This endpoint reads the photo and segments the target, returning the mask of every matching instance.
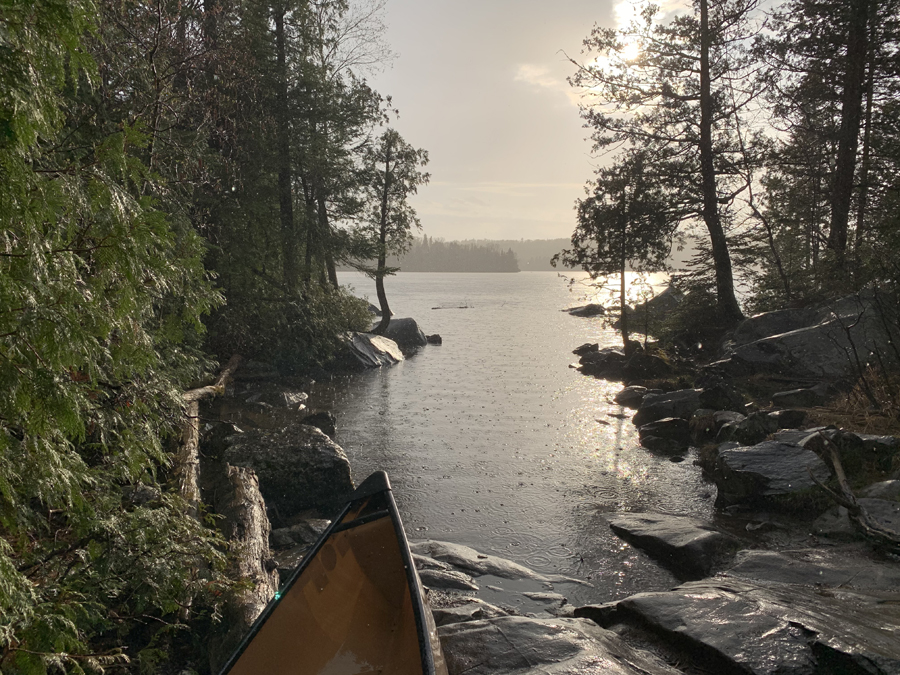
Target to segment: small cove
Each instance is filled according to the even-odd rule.
[[[560,310],[587,301],[555,272],[525,272],[517,274],[400,274],[387,280],[387,294],[396,317],[413,316],[425,332],[441,334],[444,345],[430,345],[395,367],[318,382],[311,391],[312,405],[333,410],[338,419],[337,441],[349,456],[357,482],[374,470],[387,470],[409,537],[451,541],[514,560],[543,573],[568,575],[592,583],[565,590],[571,603],[608,601],[639,592],[669,588],[678,580],[611,533],[602,514],[620,511],[654,511],[712,519],[715,488],[703,480],[690,455],[678,464],[640,448],[629,412],[611,401],[621,385],[583,376],[567,366],[575,360],[571,350],[585,342],[615,345],[619,337],[598,318],[576,318]],[[360,274],[344,273],[340,282],[353,286],[356,293],[374,298],[374,284]]]

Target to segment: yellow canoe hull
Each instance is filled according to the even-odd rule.
[[[385,473],[379,472],[369,477],[357,490],[339,518],[334,521],[273,602],[267,608],[223,671],[224,675],[447,675],[433,619],[415,569]]]

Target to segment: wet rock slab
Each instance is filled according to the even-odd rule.
[[[435,589],[446,590],[477,591],[479,587],[469,575],[455,570],[425,569],[420,569],[418,573],[421,581],[426,587]]]
[[[392,318],[389,323],[383,334],[384,337],[394,341],[405,354],[415,350],[420,347],[425,346],[428,342],[426,336],[413,318]]]
[[[436,626],[441,626],[470,621],[488,620],[509,615],[509,613],[499,607],[476,598],[471,598],[468,602],[454,606],[432,608]]]
[[[823,482],[829,478],[830,472],[822,460],[812,451],[793,444],[774,441],[767,441],[748,447],[720,448],[716,462],[715,481],[718,487],[718,503],[726,505],[777,497],[793,495],[816,487],[810,473]]]
[[[274,508],[281,519],[287,519],[303,510],[319,508],[327,509],[341,503],[353,489],[349,461],[341,448],[317,428],[300,423],[294,423],[276,432],[253,430],[231,436],[226,440],[225,461],[232,465],[252,469],[258,477],[260,489],[268,507]]]
[[[653,450],[670,447],[674,451],[679,451],[685,449],[690,445],[691,435],[689,422],[682,418],[675,417],[663,419],[648,423],[639,427],[639,438],[643,447]]]
[[[579,581],[564,577],[542,575],[522,565],[506,559],[480,553],[474,549],[466,546],[443,541],[426,540],[410,544],[410,549],[416,557],[418,566],[419,557],[426,556],[475,576],[491,575],[507,579],[528,579],[545,582],[556,581]]]
[[[682,579],[699,579],[708,575],[716,563],[737,548],[738,542],[733,536],[717,531],[699,519],[652,513],[626,513],[606,516],[611,528],[616,534],[660,561]]]
[[[626,387],[616,394],[613,400],[616,404],[635,409],[639,408],[644,397],[649,393],[663,393],[657,390],[652,391],[643,386],[637,385],[632,385]]]
[[[618,603],[618,611],[648,627],[664,638],[678,642],[720,662],[720,672],[766,674],[789,673],[796,675],[827,673],[900,673],[900,604],[855,593],[823,593],[818,589],[795,585],[759,584],[733,579],[714,579],[685,584],[667,592],[637,594]]]
[[[632,420],[635,425],[639,427],[658,420],[675,417],[689,418],[695,410],[704,407],[701,401],[701,389],[686,389],[672,392],[644,396],[640,407]]]
[[[393,365],[404,360],[404,356],[397,343],[386,337],[365,333],[352,333],[347,343],[347,351],[342,361],[342,365],[351,369],[359,369],[378,368]]]
[[[873,560],[861,551],[846,548],[834,549],[821,549],[796,549],[779,552],[758,550],[740,552],[737,556],[735,565],[726,572],[726,576],[734,576],[761,581],[835,588],[858,589],[869,591],[900,593],[900,565]]]
[[[674,675],[678,672],[650,654],[630,647],[615,634],[586,619],[562,618],[539,619],[515,616],[508,616],[487,620],[456,623],[441,627],[439,633],[450,675],[566,675],[578,673],[586,675]]]
[[[603,306],[595,303],[591,303],[586,305],[574,307],[564,310],[573,316],[582,317],[591,317],[606,315],[606,308]]]

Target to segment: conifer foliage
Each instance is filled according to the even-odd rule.
[[[214,358],[239,352],[295,368],[328,361],[343,330],[369,327],[365,304],[336,287],[333,267],[355,244],[349,226],[361,212],[363,153],[384,117],[380,98],[351,70],[352,63],[368,63],[379,36],[365,32],[366,14],[348,20],[346,2],[323,0],[279,4],[222,0],[11,0],[0,4],[0,500],[0,673],[157,672],[177,636],[215,617],[220,590],[232,583],[223,577],[225,548],[211,521],[198,521],[169,481],[172,456],[184,418],[183,392],[215,368]],[[383,3],[371,2],[372,17]]]
[[[680,8],[641,3],[637,17],[620,31],[596,26],[584,42],[584,56],[570,81],[583,94],[582,115],[606,168],[628,181],[627,158],[638,152],[645,154],[670,211],[681,211],[680,231],[695,235],[703,228],[708,236],[696,239],[692,286],[714,289],[717,329],[725,330],[741,319],[742,307],[755,311],[815,303],[870,286],[896,287],[900,269],[896,262],[897,108],[900,5],[894,0],[785,0],[779,3],[760,3],[755,0],[695,0]],[[580,263],[588,271],[606,261],[600,249]],[[579,209],[579,224],[571,243],[577,250],[585,213]]]
[[[176,231],[159,205],[157,180],[142,159],[149,139],[138,124],[119,123],[114,130],[78,123],[79,98],[98,87],[96,64],[84,47],[84,39],[94,28],[97,7],[88,1],[41,0],[4,4],[0,112],[0,217],[4,221],[0,243],[0,521],[0,669],[4,672],[95,671],[104,666],[143,658],[122,650],[136,626],[135,617],[165,617],[203,594],[215,580],[218,557],[212,532],[188,516],[162,483],[168,461],[164,440],[180,423],[180,390],[204,365],[184,338],[200,332],[200,315],[219,300],[201,263],[202,243],[191,230]],[[212,563],[201,579],[196,561]]]

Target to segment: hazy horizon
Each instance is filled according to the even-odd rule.
[[[575,227],[573,206],[593,172],[589,141],[578,112],[577,98],[565,79],[575,71],[563,52],[577,59],[584,39],[594,24],[616,26],[613,0],[595,2],[576,0],[554,7],[535,0],[434,0],[388,0],[385,21],[387,25],[386,41],[396,56],[391,67],[369,78],[381,95],[390,95],[401,116],[393,124],[410,143],[429,151],[431,180],[412,201],[423,224],[423,233],[448,240],[481,239],[548,239],[569,237]]]

